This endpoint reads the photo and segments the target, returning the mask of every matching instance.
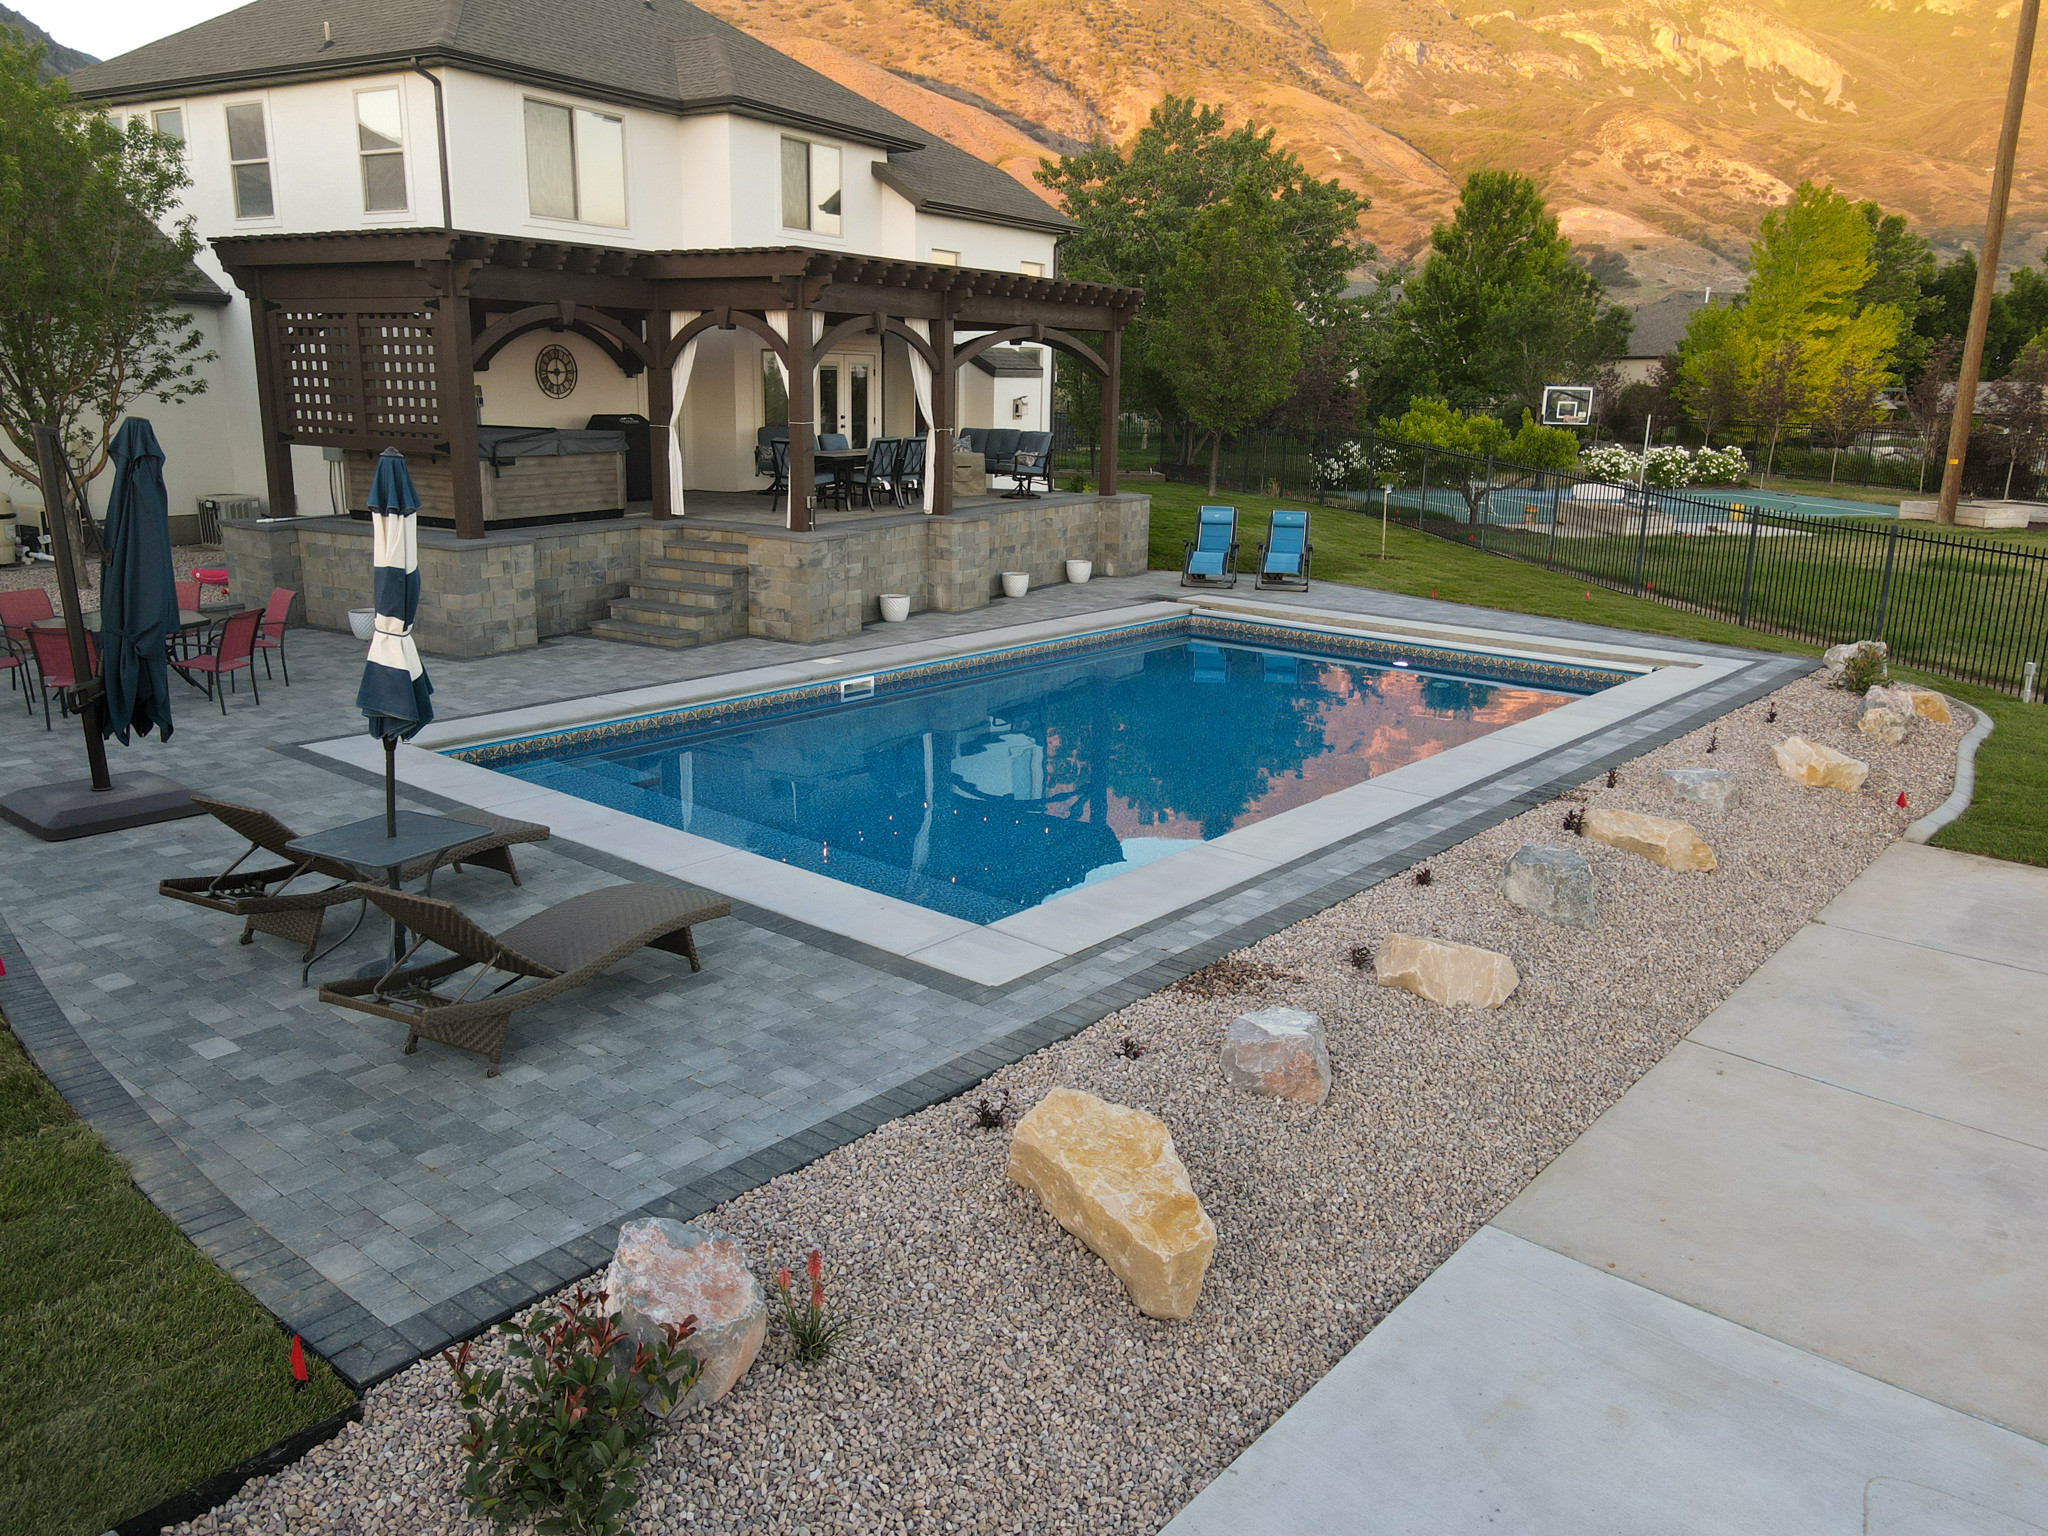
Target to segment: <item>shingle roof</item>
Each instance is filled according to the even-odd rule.
[[[1659,358],[1677,349],[1684,337],[1691,315],[1710,303],[1700,290],[1672,292],[1655,301],[1637,307],[1632,311],[1634,324],[1627,354],[1635,358]],[[1730,302],[1734,295],[1722,293],[1710,300],[1716,307]]]
[[[998,377],[1039,377],[1044,373],[1042,352],[1036,348],[997,346],[985,349],[973,358],[972,362],[985,373]]]
[[[1063,217],[1011,178],[716,17],[680,0],[256,0],[246,6],[70,76],[74,97],[98,100],[137,100],[408,67],[411,61],[460,67],[626,104],[685,114],[732,112],[885,148],[893,156],[885,181],[938,212],[1049,229],[1070,228]]]

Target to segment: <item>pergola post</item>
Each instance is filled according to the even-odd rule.
[[[670,474],[676,404],[673,398],[673,369],[662,361],[670,336],[670,319],[668,310],[652,310],[646,316],[646,340],[656,361],[648,370],[648,414],[650,418],[650,488],[651,516],[656,520],[669,520],[675,515],[672,504]]]
[[[1108,368],[1101,382],[1101,398],[1098,494],[1108,496],[1117,492],[1118,442],[1120,423],[1120,328],[1105,329],[1103,355]]]
[[[485,536],[473,355],[473,322],[468,297],[458,292],[457,266],[451,262],[446,268],[437,327],[440,423],[447,434],[453,517],[457,539],[478,540]]]
[[[951,515],[953,511],[953,438],[958,396],[952,307],[949,299],[943,312],[931,325],[931,339],[934,356],[933,381],[932,462],[926,466],[926,473],[933,477],[932,511],[935,516]]]
[[[787,526],[790,531],[811,531],[814,527],[815,473],[814,469],[816,380],[812,338],[812,311],[805,306],[800,288],[790,313],[788,375],[789,412]]]
[[[277,392],[281,361],[259,270],[251,270],[243,281],[250,303],[251,329],[255,356],[260,435],[263,447],[270,515],[279,517],[296,515],[296,501],[290,444],[283,439]]]

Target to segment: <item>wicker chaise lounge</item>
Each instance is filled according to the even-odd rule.
[[[710,893],[662,886],[628,884],[593,890],[560,903],[492,936],[451,903],[378,886],[356,885],[352,892],[380,908],[416,937],[411,949],[383,976],[340,980],[320,987],[319,1000],[407,1024],[406,1055],[424,1038],[486,1056],[489,1076],[496,1076],[511,1014],[575,988],[642,948],[651,947],[687,958],[694,973],[701,968],[690,925],[729,915],[730,903]],[[451,951],[450,957],[408,967],[423,941]],[[456,993],[436,992],[433,985],[474,967],[477,973]],[[486,985],[493,972],[505,972],[505,980]]]
[[[195,795],[192,801],[251,844],[219,876],[166,878],[159,883],[159,894],[244,919],[241,942],[248,945],[258,931],[303,945],[302,959],[309,967],[315,957],[326,911],[332,906],[358,901],[354,872],[343,866],[291,852],[287,845],[300,835],[264,810]],[[506,874],[516,886],[521,881],[510,850],[512,844],[547,840],[548,827],[470,809],[447,814],[483,828],[478,838],[436,858],[418,860],[401,871],[404,879],[428,878],[440,865],[474,865]],[[240,867],[260,850],[285,862],[275,867],[245,870]],[[324,887],[311,884],[312,878],[329,881]]]

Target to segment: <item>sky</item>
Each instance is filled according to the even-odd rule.
[[[107,59],[236,8],[242,0],[8,0],[10,8],[31,19],[61,44]]]

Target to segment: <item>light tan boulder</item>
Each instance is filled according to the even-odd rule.
[[[1827,787],[1853,792],[1861,788],[1868,775],[1868,764],[1822,745],[1812,743],[1800,736],[1793,736],[1773,746],[1773,753],[1781,770],[1794,781],[1810,787]]]
[[[1519,985],[1519,973],[1508,956],[1474,946],[1394,933],[1374,947],[1375,976],[1380,985],[1406,989],[1442,1006],[1492,1008],[1505,1001]]]
[[[1216,1243],[1216,1228],[1196,1196],[1166,1126],[1154,1116],[1074,1090],[1055,1087],[1018,1124],[1010,1142],[1008,1176],[1037,1193],[1050,1214],[1106,1262],[1143,1313],[1161,1319],[1184,1319],[1194,1310]]]
[[[1241,1015],[1229,1025],[1219,1056],[1226,1082],[1251,1092],[1315,1104],[1326,1100],[1332,1081],[1326,1032],[1317,1013],[1285,1007],[1272,1007]]]
[[[1664,868],[1680,872],[1712,872],[1718,865],[1712,849],[1689,823],[1608,808],[1595,808],[1585,812],[1583,834],[1592,840],[1641,855]]]
[[[719,1401],[752,1365],[766,1336],[766,1300],[738,1239],[715,1229],[662,1217],[624,1222],[605,1281],[609,1307],[619,1316],[620,1327],[639,1342],[651,1344],[660,1340],[662,1324],[680,1324],[694,1315],[696,1331],[682,1345],[701,1362],[701,1372],[691,1391],[674,1406],[677,1416],[688,1406]]]
[[[1940,723],[1950,723],[1953,717],[1946,698],[1936,691],[1895,683],[1890,690],[1893,694],[1901,696],[1911,704],[1914,713],[1921,718]]]
[[[1874,739],[1892,743],[1902,742],[1908,734],[1909,723],[1916,717],[1911,713],[1886,705],[1867,706],[1858,717],[1857,728],[1859,732]]]

